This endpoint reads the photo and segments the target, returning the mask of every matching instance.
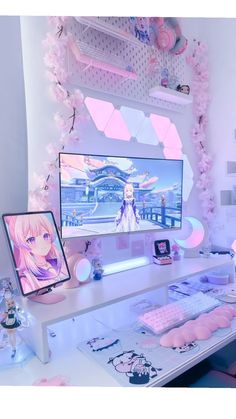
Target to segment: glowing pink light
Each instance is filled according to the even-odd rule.
[[[163,141],[166,136],[168,129],[171,124],[170,120],[168,118],[151,113],[149,118],[150,118],[152,124],[158,138],[162,143]]]
[[[190,223],[192,230],[191,234],[185,239],[175,239],[176,243],[183,248],[188,249],[194,248],[198,246],[203,241],[204,235],[204,228],[201,222],[197,219],[193,217],[185,217],[185,221],[186,220]]]
[[[112,103],[106,101],[95,99],[87,96],[84,102],[96,126],[99,131],[104,131],[105,128],[114,110],[114,107]]]
[[[166,159],[180,159],[182,158],[182,154],[181,149],[175,148],[167,148],[165,147],[163,151],[164,155]]]
[[[231,247],[236,254],[236,240],[234,240],[231,246]]]
[[[131,135],[124,121],[120,112],[121,111],[115,110],[110,118],[104,131],[106,137],[122,140],[129,141],[131,137]]]
[[[170,148],[181,149],[182,147],[182,143],[177,131],[176,127],[172,122],[166,134],[166,136],[163,140],[164,146]]]

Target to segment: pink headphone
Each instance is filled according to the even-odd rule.
[[[185,50],[187,46],[187,40],[182,34],[181,29],[178,22],[176,18],[165,18],[157,17],[157,37],[156,42],[159,49],[163,51],[167,51],[173,54],[178,55],[182,54]]]

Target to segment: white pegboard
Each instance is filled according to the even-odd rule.
[[[151,47],[141,42],[137,47],[127,41],[123,41],[92,28],[79,23],[75,18],[72,17],[68,25],[68,29],[77,41],[82,42],[100,51],[108,57],[116,57],[123,62],[125,66],[131,66],[138,76],[137,80],[124,79],[123,77],[91,66],[85,70],[85,65],[70,57],[69,64],[69,69],[71,76],[70,80],[72,84],[100,91],[149,105],[163,108],[174,111],[183,112],[184,106],[168,102],[160,99],[149,97],[149,89],[160,84],[161,78],[161,70],[165,67],[167,67],[171,75],[175,74],[180,84],[184,84],[184,57],[172,55],[161,51],[155,48],[158,64],[157,69],[154,74],[147,74],[148,67],[151,51]],[[129,33],[133,30],[128,17],[98,17],[103,21]]]

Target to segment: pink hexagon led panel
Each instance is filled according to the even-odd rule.
[[[170,148],[177,149],[181,149],[182,147],[182,143],[177,131],[175,124],[171,123],[168,129],[165,137],[163,140],[164,146]]]
[[[231,246],[231,247],[236,254],[236,240],[234,240]]]
[[[110,138],[122,140],[129,141],[131,137],[131,135],[119,110],[114,110],[104,130],[105,135]]]
[[[162,143],[165,138],[168,130],[168,129],[171,124],[169,118],[165,117],[155,114],[151,113],[149,118],[150,118],[152,124],[158,138]]]
[[[85,104],[96,126],[99,131],[104,131],[105,128],[114,110],[114,105],[110,102],[105,101],[96,99],[90,97],[86,97],[84,101]]]
[[[175,159],[177,160],[182,158],[182,154],[181,149],[177,148],[172,148],[164,147],[163,152],[164,155],[166,159]]]

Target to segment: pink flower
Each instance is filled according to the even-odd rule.
[[[58,84],[53,84],[50,88],[50,92],[54,100],[58,101],[59,102],[64,102],[67,97],[67,90],[62,86]]]
[[[59,112],[58,112],[54,114],[54,120],[58,129],[61,131],[66,130],[67,126],[67,122]]]

